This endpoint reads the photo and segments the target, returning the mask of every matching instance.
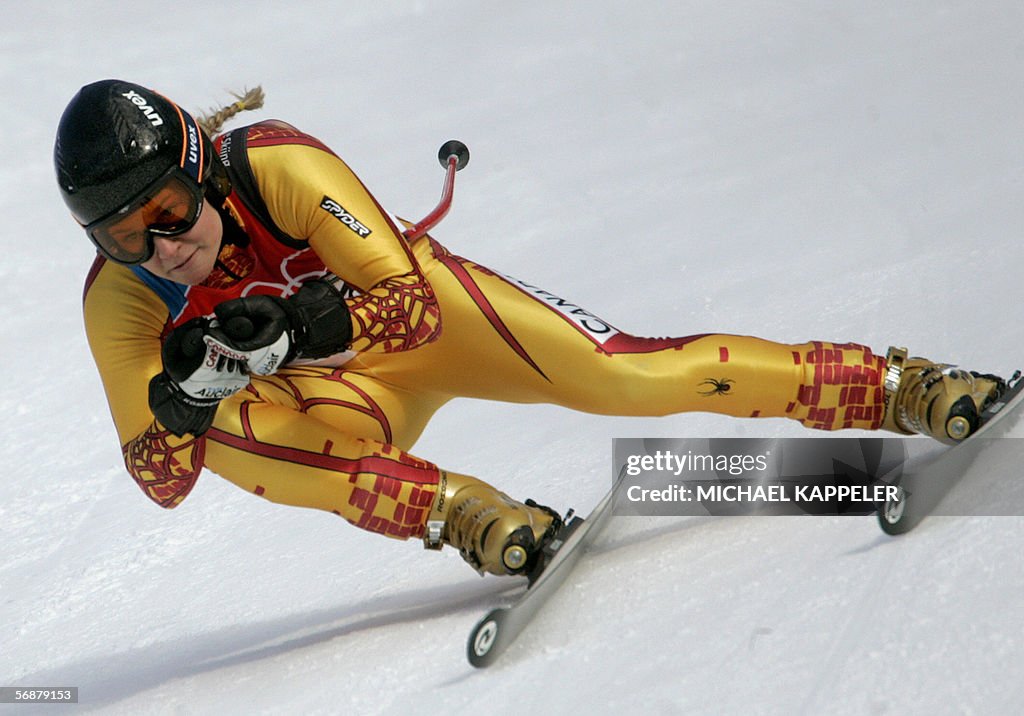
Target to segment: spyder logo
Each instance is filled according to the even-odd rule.
[[[703,396],[723,395],[727,395],[735,381],[726,378],[718,379],[711,379],[710,378],[701,382],[697,387],[706,386],[710,387],[706,390],[699,390],[698,393]]]

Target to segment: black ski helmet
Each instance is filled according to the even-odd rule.
[[[134,200],[146,188],[174,166],[179,167],[200,186],[214,174],[216,195],[226,195],[226,174],[209,138],[190,114],[160,94],[133,83],[110,79],[83,86],[69,104],[60,119],[54,149],[54,164],[62,196],[75,219],[82,225],[87,225],[114,213]]]

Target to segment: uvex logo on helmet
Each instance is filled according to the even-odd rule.
[[[121,95],[129,100],[138,107],[154,127],[163,125],[164,121],[159,114],[148,102],[145,97],[132,90],[127,91]]]
[[[194,123],[189,123],[187,126],[188,138],[188,160],[193,164],[198,164],[200,160],[199,151],[199,133]]]

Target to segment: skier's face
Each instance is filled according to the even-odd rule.
[[[194,226],[186,232],[172,237],[154,236],[154,255],[147,261],[141,265],[155,275],[185,285],[196,285],[201,283],[211,274],[220,249],[223,227],[219,213],[204,198],[204,207]]]

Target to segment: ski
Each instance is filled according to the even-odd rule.
[[[971,464],[984,449],[988,439],[1005,437],[1024,414],[1024,380],[1018,371],[1010,381],[1007,390],[982,413],[982,425],[976,432],[961,443],[946,450],[931,459],[896,476],[892,483],[898,487],[896,499],[886,501],[878,513],[879,526],[889,535],[899,535],[910,531],[935,510],[946,496],[966,474]]]
[[[544,549],[541,568],[530,580],[528,588],[510,604],[494,608],[476,624],[468,639],[467,650],[469,662],[475,667],[482,668],[492,664],[528,626],[540,609],[565,581],[574,567],[607,522],[611,514],[615,496],[625,477],[623,468],[610,490],[585,519],[568,514],[564,525]]]

